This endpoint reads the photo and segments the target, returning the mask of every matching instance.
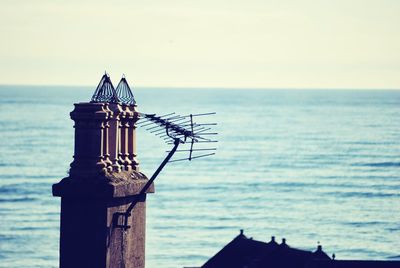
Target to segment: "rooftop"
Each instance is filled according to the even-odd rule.
[[[286,242],[284,237],[281,243],[277,243],[273,235],[269,242],[258,241],[245,236],[243,230],[240,230],[240,234],[236,237],[203,265],[202,268],[219,268],[223,267],[236,268],[266,268],[270,267],[291,268],[345,268],[350,267],[355,268],[360,267],[366,267],[389,268],[400,267],[400,261],[373,261],[351,260],[336,260],[328,256],[323,250],[320,244],[315,251],[308,251],[291,247]]]

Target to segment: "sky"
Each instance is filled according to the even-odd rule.
[[[337,88],[400,89],[400,1],[396,0],[243,0],[160,1],[110,0],[0,0],[0,84],[49,85],[96,85],[106,69],[116,84],[124,73],[130,83],[137,86],[171,87],[276,88]]]

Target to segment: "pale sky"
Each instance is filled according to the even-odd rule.
[[[91,85],[95,87],[105,70],[110,73],[112,80],[117,83],[122,73],[126,74],[128,81],[135,86],[184,87],[267,88],[400,88],[400,0],[291,0],[244,0],[150,1],[116,0],[0,0],[0,84],[79,85]]]

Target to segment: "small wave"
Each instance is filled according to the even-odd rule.
[[[392,145],[396,143],[393,141],[351,141],[349,142],[344,142],[344,144],[357,145]]]
[[[400,228],[398,227],[389,227],[391,228],[386,228],[387,231],[392,232],[396,232],[400,230]]]
[[[330,192],[330,194],[339,197],[364,197],[368,198],[379,197],[397,197],[400,195],[396,193],[390,193],[372,192],[356,192],[352,191],[354,192]]]
[[[13,196],[28,196],[32,194],[41,194],[42,192],[42,188],[47,187],[49,186],[47,185],[36,184],[29,183],[31,184],[23,184],[25,185],[17,184],[13,184],[2,186],[0,186],[0,194],[7,194]]]
[[[378,162],[374,163],[357,163],[351,165],[353,166],[358,166],[375,167],[400,167],[400,162]]]
[[[16,237],[14,236],[2,234],[0,234],[0,241],[10,241],[14,239]]]
[[[16,231],[27,231],[44,230],[48,230],[52,228],[48,226],[44,226],[36,227],[29,226],[27,227],[12,227],[9,229]]]
[[[345,223],[351,226],[358,227],[368,226],[377,225],[382,225],[386,224],[385,222],[375,221],[368,221],[364,222],[351,222]]]
[[[400,255],[394,255],[396,256],[391,256],[387,257],[387,259],[396,260],[400,260]]]
[[[22,198],[0,198],[0,203],[5,202],[29,202],[34,201],[37,199],[35,198],[28,197],[24,197]]]
[[[289,188],[296,187],[306,187],[311,185],[311,183],[303,182],[274,182],[270,184],[272,185],[270,186],[277,187],[291,187]]]
[[[205,226],[207,227],[203,227],[203,229],[210,230],[220,230],[231,229],[231,227],[229,226]]]

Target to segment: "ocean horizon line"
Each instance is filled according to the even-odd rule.
[[[131,86],[133,88],[151,89],[158,90],[172,89],[175,90],[237,90],[272,91],[277,91],[281,90],[286,91],[346,91],[400,91],[400,88],[365,88],[357,87],[353,88],[349,87],[342,87],[338,88],[328,87],[325,88],[321,87],[235,87],[207,86],[203,87],[183,86]],[[95,88],[95,85],[68,85],[56,84],[52,85],[50,84],[46,85],[36,84],[0,84],[0,89],[7,87],[17,87],[22,88],[26,87],[35,88],[48,88],[52,87],[61,88],[86,88],[91,89]]]

